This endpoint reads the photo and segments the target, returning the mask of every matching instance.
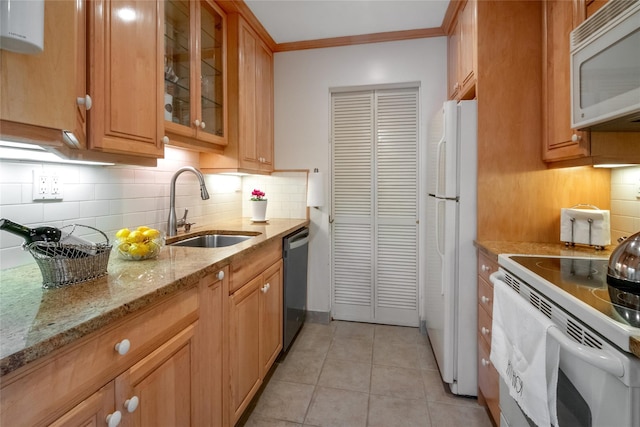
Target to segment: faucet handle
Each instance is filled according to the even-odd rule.
[[[177,220],[176,225],[177,227],[181,227],[185,225],[187,221],[188,209],[185,209],[183,217]]]
[[[185,222],[184,227],[186,233],[190,232],[191,226],[195,224],[196,223],[186,223]]]

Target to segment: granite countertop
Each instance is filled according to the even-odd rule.
[[[597,250],[592,247],[577,245],[573,247],[567,246],[563,243],[516,242],[494,241],[476,241],[474,246],[497,262],[499,254],[519,254],[538,255],[561,256],[593,257],[596,258],[609,258],[616,245],[607,246],[604,250]]]
[[[475,246],[481,251],[498,263],[498,254],[516,254],[539,255],[562,256],[572,256],[602,258],[609,258],[616,245],[611,245],[602,250],[596,250],[591,247],[578,245],[574,247],[567,247],[562,243],[513,242],[493,241],[476,241]],[[631,353],[640,358],[640,336],[630,337],[629,347],[630,346]]]
[[[238,244],[222,248],[196,248],[172,246],[165,246],[157,259],[140,261],[128,261],[120,259],[112,253],[109,262],[107,275],[92,281],[70,285],[56,289],[43,289],[41,273],[35,262],[24,266],[0,271],[0,377],[53,351],[71,343],[164,297],[196,285],[200,279],[254,250],[258,249],[269,239],[282,237],[310,223],[305,219],[270,219],[267,224],[254,224],[247,218],[193,226],[189,235],[196,235],[211,231],[234,231],[261,234]]]

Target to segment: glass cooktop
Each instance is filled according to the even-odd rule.
[[[610,318],[623,324],[635,327],[640,327],[640,295],[624,291],[607,284],[607,269],[608,259],[550,257],[538,256],[509,256],[512,260]]]

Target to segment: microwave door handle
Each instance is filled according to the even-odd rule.
[[[563,350],[599,369],[603,370],[617,377],[623,377],[624,373],[624,367],[621,360],[615,357],[606,351],[593,349],[579,344],[568,337],[557,327],[551,327],[548,332],[560,345]]]

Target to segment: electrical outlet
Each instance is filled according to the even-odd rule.
[[[36,201],[55,200],[62,200],[62,181],[57,175],[48,173],[41,171],[33,170],[33,195],[32,200]]]
[[[52,199],[62,199],[63,193],[63,185],[62,181],[59,176],[54,174],[55,175],[51,175],[51,193]]]
[[[33,170],[33,200],[46,200],[46,195],[50,193],[50,183],[49,178],[40,171]]]

